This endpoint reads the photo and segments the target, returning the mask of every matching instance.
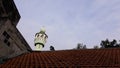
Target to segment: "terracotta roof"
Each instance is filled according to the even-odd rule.
[[[69,50],[53,51],[42,51],[40,52],[34,51],[30,53],[21,55],[21,56],[16,57],[9,60],[5,63],[0,65],[0,67],[7,68],[7,67],[10,68],[8,67],[15,68],[33,68],[50,67],[66,67],[64,68],[69,67],[73,68],[75,67],[80,68],[78,67],[85,68],[91,68],[89,67],[94,68],[120,68],[120,48],[115,48],[111,49],[92,49],[76,50]]]

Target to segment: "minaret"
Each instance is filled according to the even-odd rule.
[[[46,33],[45,34],[46,31],[44,27],[42,27],[40,31],[41,32],[36,33],[35,35],[34,44],[35,42],[35,47],[36,49],[34,50],[38,51],[42,50],[42,49],[44,46],[48,37]]]

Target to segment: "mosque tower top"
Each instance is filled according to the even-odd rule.
[[[40,31],[41,32],[36,33],[34,42],[35,44],[36,49],[37,51],[41,50],[44,46],[48,37],[46,33],[45,34],[46,31],[44,27],[42,27]]]

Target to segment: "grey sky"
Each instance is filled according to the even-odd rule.
[[[46,44],[44,49],[42,50],[49,50],[50,45],[53,45],[57,50],[60,49],[71,49],[76,47],[77,45],[77,43],[81,43],[86,44],[88,48],[92,48],[95,45],[99,45],[101,40],[105,40],[107,38],[111,40],[114,39],[120,40],[120,0],[14,0],[16,4],[18,9],[21,16],[21,18],[17,27],[21,32],[25,38],[32,48],[33,50],[34,48],[34,41],[33,43],[35,33],[39,32],[41,27],[44,26],[45,26],[46,30],[46,34],[47,33],[49,37]]]

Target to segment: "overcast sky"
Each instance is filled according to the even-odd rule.
[[[111,40],[114,39],[120,40],[120,0],[14,0],[21,16],[21,18],[18,25],[17,26],[20,31],[24,37],[31,47],[33,50],[34,48],[34,37],[35,33],[39,32],[41,27],[44,26],[45,26],[47,35],[49,37],[45,46],[46,47],[42,49],[45,50],[49,50],[49,48],[51,45],[55,47],[56,50],[72,49],[76,47],[78,43],[82,43],[87,45],[88,48],[92,48],[95,45],[100,45],[101,40],[105,40],[107,38]]]

